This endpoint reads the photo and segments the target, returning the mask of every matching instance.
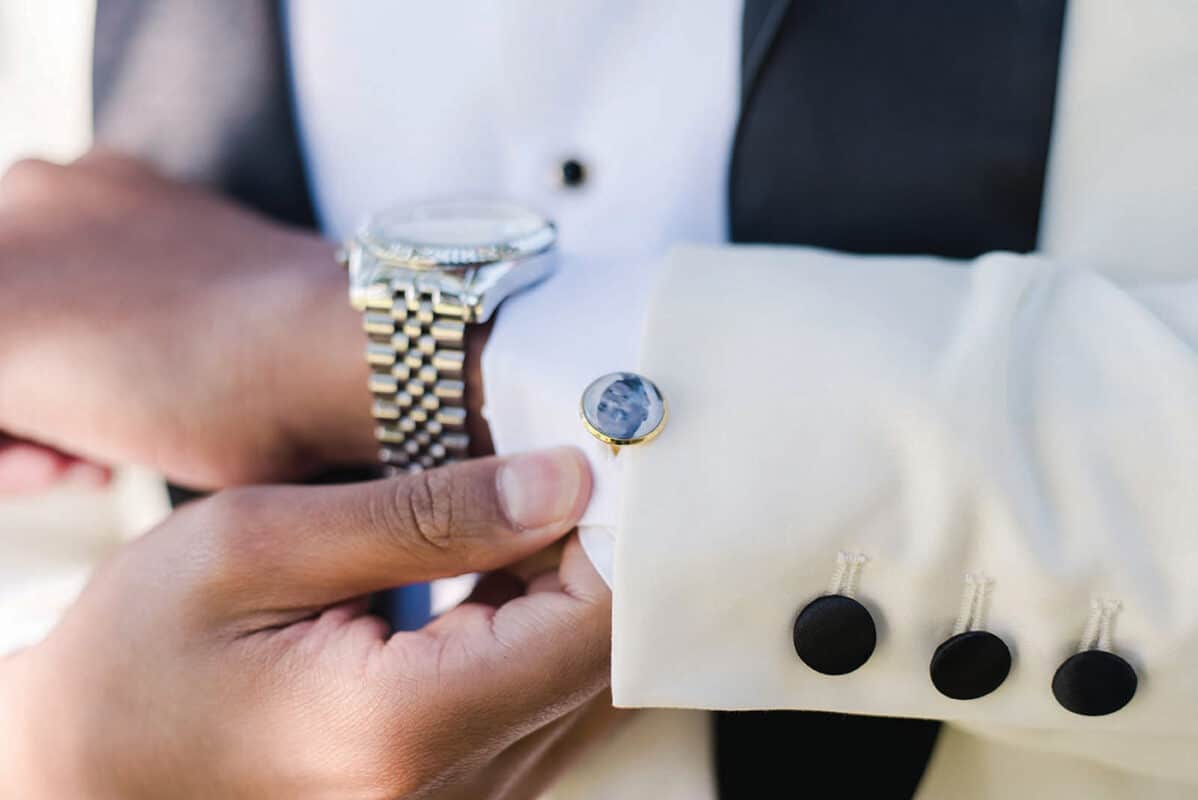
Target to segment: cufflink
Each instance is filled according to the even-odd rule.
[[[836,571],[829,592],[808,603],[799,613],[793,625],[793,644],[797,655],[808,667],[822,674],[833,676],[851,673],[867,662],[875,649],[877,636],[875,623],[868,609],[854,597],[860,569],[867,560],[863,554],[842,552],[838,554]]]
[[[982,629],[986,605],[993,582],[981,574],[966,574],[960,610],[952,635],[937,647],[932,657],[929,668],[932,683],[940,693],[952,699],[967,700],[983,697],[998,688],[1008,676],[1012,661],[1010,650],[1001,637]]]
[[[1052,692],[1061,706],[1073,713],[1086,716],[1102,716],[1116,712],[1128,704],[1135,695],[1138,685],[1138,677],[1133,667],[1124,659],[1111,651],[1111,630],[1114,617],[1122,607],[1117,601],[1097,599],[1092,603],[1091,615],[1077,652],[1060,665],[1052,679]]]
[[[657,386],[647,378],[631,372],[616,372],[602,376],[591,383],[583,392],[580,403],[580,415],[587,431],[595,438],[611,447],[613,454],[618,454],[620,447],[645,443],[657,437],[664,428],[668,417],[668,408],[664,397]]]

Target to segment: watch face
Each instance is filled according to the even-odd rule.
[[[553,271],[553,260],[547,255],[556,240],[556,229],[551,221],[539,214],[512,204],[480,202],[443,202],[382,212],[364,224],[346,248],[349,272],[351,303],[358,308],[387,308],[393,281],[407,281],[434,288],[442,298],[450,296],[467,307],[466,321],[484,322],[502,299],[547,277]]]
[[[443,202],[408,208],[397,208],[378,214],[365,224],[360,233],[362,244],[378,258],[402,263],[409,268],[462,268],[532,256],[548,248],[556,237],[553,225],[540,214],[512,204],[472,202]]]

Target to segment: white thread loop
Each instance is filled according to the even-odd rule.
[[[1122,608],[1122,604],[1118,601],[1114,600],[1105,600],[1103,606],[1103,612],[1101,616],[1098,633],[1097,647],[1102,650],[1107,651],[1111,651],[1112,641],[1112,633],[1114,618]]]
[[[848,597],[855,597],[859,580],[860,569],[869,560],[864,554],[840,551],[837,556],[837,565],[827,594],[840,595]]]
[[[952,632],[954,636],[968,631],[980,629],[984,626],[984,619],[987,601],[994,581],[982,573],[966,573],[964,580],[964,585],[958,615]]]
[[[1112,633],[1114,618],[1122,608],[1122,603],[1116,600],[1104,598],[1094,598],[1091,603],[1091,610],[1077,652],[1083,652],[1095,649],[1110,651],[1112,642]]]

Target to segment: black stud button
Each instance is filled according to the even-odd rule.
[[[581,161],[571,158],[561,162],[560,167],[560,181],[563,186],[570,188],[576,188],[581,186],[586,182],[587,176],[587,170],[585,165]]]
[[[931,680],[940,693],[952,699],[967,700],[979,698],[992,692],[1004,682],[1009,673],[1012,661],[1010,651],[1004,641],[995,634],[982,630],[973,630],[954,635],[940,644],[933,654],[930,665]]]
[[[855,599],[838,594],[820,596],[801,610],[794,624],[793,639],[795,650],[800,659],[814,670],[826,675],[842,675],[855,671],[869,659],[876,645],[876,629],[874,621],[868,610]]]
[[[1052,683],[1052,692],[1061,706],[1074,713],[1087,716],[1100,716],[1110,714],[1121,709],[1133,698],[1138,686],[1138,678],[1134,669],[1126,660],[1111,652],[1095,648],[1074,654],[1063,662],[1055,673]]]

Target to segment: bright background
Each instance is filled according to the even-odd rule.
[[[90,98],[88,90],[94,3],[83,0],[0,0],[0,166],[5,166],[16,157],[36,156],[58,160],[70,159],[84,151],[90,138]]]
[[[110,490],[98,491],[64,487],[38,496],[0,499],[0,653],[34,642],[44,635],[81,588],[94,565],[127,538],[145,529],[168,510],[161,482],[142,471],[123,470]],[[83,0],[0,0],[0,173],[16,158],[34,156],[63,162],[85,151],[90,141],[90,64],[94,3]]]

